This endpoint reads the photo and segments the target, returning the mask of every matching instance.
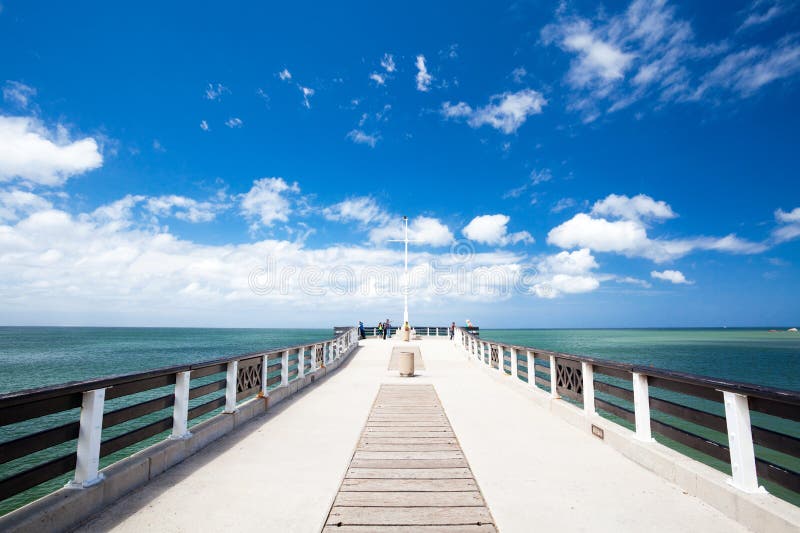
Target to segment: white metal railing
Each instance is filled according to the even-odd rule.
[[[0,480],[0,501],[74,470],[74,475],[67,487],[80,490],[103,480],[100,470],[100,458],[169,430],[168,439],[190,438],[189,421],[224,406],[221,416],[237,412],[237,402],[270,395],[270,384],[286,388],[292,380],[289,358],[292,353],[298,353],[296,380],[317,372],[326,364],[346,356],[358,343],[357,328],[353,327],[322,343],[300,345],[261,353],[241,355],[210,362],[202,362],[108,378],[103,378],[0,395],[0,427],[21,423],[80,406],[79,420],[44,430],[51,436],[45,445],[32,435],[25,435],[0,443],[0,465],[12,459],[26,457],[78,437],[74,452],[47,462],[33,462],[33,466]],[[143,427],[103,441],[103,428],[151,415],[165,408],[172,405],[172,415]],[[174,383],[173,394],[152,400],[132,402],[117,410],[103,413],[107,394],[113,399],[156,389]],[[224,395],[190,409],[191,394],[198,398],[224,388]],[[223,374],[225,379],[191,388],[191,379]],[[267,377],[270,359],[277,367],[276,356],[280,358],[280,376]],[[322,345],[323,364],[318,368],[316,347]],[[311,352],[310,371],[305,369],[307,351]]]
[[[530,388],[540,391],[548,384],[551,400],[560,400],[562,394],[582,402],[585,416],[595,417],[599,408],[632,422],[634,427],[632,437],[643,443],[654,443],[653,431],[721,460],[728,458],[731,466],[731,485],[746,493],[765,492],[759,485],[759,477],[794,491],[798,488],[798,473],[755,456],[754,443],[796,457],[800,438],[751,425],[750,411],[754,410],[792,422],[800,422],[800,393],[645,367],[484,340],[458,326],[452,341],[470,358],[493,367],[491,350],[496,347],[499,373],[520,379],[518,357],[524,351],[526,362],[526,378]],[[724,403],[724,417],[689,406],[658,398],[651,400],[657,402],[659,412],[712,429],[724,424],[727,429],[727,447],[652,417],[650,386],[672,392]],[[631,390],[604,381],[596,382],[604,386],[604,392],[633,402],[633,410],[596,398],[595,372],[630,380]],[[535,375],[537,371],[544,373],[544,366],[537,367],[536,358],[549,361],[549,381]],[[507,350],[511,357],[509,366],[504,365],[504,355]]]

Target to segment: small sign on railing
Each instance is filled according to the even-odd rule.
[[[592,424],[591,427],[592,434],[602,440],[604,439],[604,430],[596,425]]]

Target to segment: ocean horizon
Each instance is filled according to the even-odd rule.
[[[2,393],[188,363],[199,362],[234,355],[275,349],[292,345],[318,342],[333,336],[333,326],[322,328],[239,328],[75,326],[0,326],[0,366],[3,370],[0,389]],[[785,389],[800,390],[800,334],[774,327],[609,328],[527,328],[481,329],[481,338],[542,349],[644,365]]]

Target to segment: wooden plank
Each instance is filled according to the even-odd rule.
[[[350,467],[346,474],[346,479],[457,479],[474,479],[470,468],[424,468],[420,469],[406,468],[383,468],[379,469],[371,468],[356,468]]]
[[[465,459],[460,459],[433,459],[427,460],[423,459],[411,460],[401,460],[393,459],[389,460],[373,459],[352,459],[351,466],[355,468],[446,468],[467,467],[468,465]]]
[[[368,526],[326,525],[323,530],[323,533],[428,533],[497,533],[496,528],[491,524],[483,524],[481,525],[445,525],[427,526],[423,525],[405,526]]]
[[[448,451],[390,451],[364,450],[358,449],[354,455],[353,459],[362,459],[405,460],[464,459],[464,456],[460,449]]]
[[[365,434],[370,436],[374,436],[388,438],[404,438],[408,437],[427,438],[439,437],[454,438],[455,436],[452,431],[418,431],[414,432],[410,431],[398,431],[396,427],[394,431],[371,431]],[[422,428],[426,430],[430,428]],[[385,429],[392,429],[390,428],[382,428]]]
[[[398,421],[403,420],[412,421],[425,420],[446,421],[446,419],[443,415],[431,413],[429,414],[414,413],[408,414],[396,413],[394,414],[372,414],[368,420],[381,420]]]
[[[427,426],[423,427],[415,426],[406,426],[392,425],[366,426],[364,430],[365,434],[369,434],[385,432],[391,432],[424,433],[437,433],[435,432],[453,433],[451,428],[448,423],[444,423],[434,426]]]
[[[362,442],[359,446],[359,450],[370,451],[435,451],[460,450],[460,446],[455,442],[450,443],[418,444],[386,444],[366,442]]]
[[[417,437],[416,435],[412,437],[386,437],[380,434],[372,434],[370,435],[363,435],[361,442],[363,443],[378,444],[397,444],[402,445],[406,444],[410,445],[421,444],[436,444],[457,443],[456,438],[446,437]]]
[[[383,491],[374,492],[360,491],[358,492],[339,492],[334,502],[334,507],[342,507],[346,506],[357,507],[469,507],[484,506],[484,501],[478,491],[451,492],[424,492],[402,491],[391,492]]]
[[[477,485],[474,479],[464,479],[460,478],[452,479],[352,479],[346,478],[342,484],[340,491],[362,491],[377,492],[381,491],[396,492],[408,491],[427,492],[472,491],[477,490]]]
[[[408,420],[404,421],[382,420],[369,420],[366,427],[384,427],[388,426],[403,427],[445,427],[446,422],[428,420],[418,421]]]
[[[491,515],[485,507],[399,507],[395,508],[385,507],[333,507],[330,514],[327,524],[332,525],[338,524],[361,525],[463,525],[492,523]]]

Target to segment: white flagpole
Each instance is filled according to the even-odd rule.
[[[408,245],[409,241],[408,236],[408,220],[407,216],[404,216],[404,232],[405,254],[404,283],[404,312],[403,325],[409,322],[408,311]]]
[[[387,242],[404,242],[404,263],[403,286],[402,288],[404,296],[403,326],[407,321],[410,325],[408,311],[408,294],[409,290],[408,285],[408,245],[412,242],[420,242],[408,238],[408,217],[403,215],[404,229],[404,238],[400,240],[391,239]]]

